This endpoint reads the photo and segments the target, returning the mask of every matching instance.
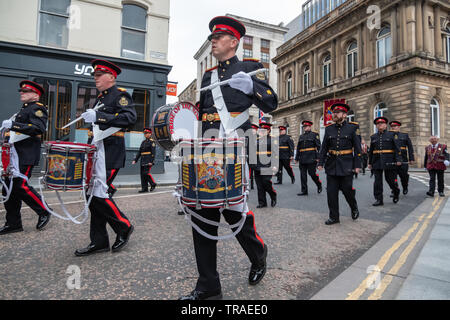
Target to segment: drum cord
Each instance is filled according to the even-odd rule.
[[[69,220],[76,224],[80,224],[84,223],[87,219],[89,215],[89,206],[92,200],[94,193],[92,192],[88,200],[86,198],[86,192],[83,192],[83,196],[85,204],[85,206],[81,213],[77,216],[73,217],[68,211],[65,207],[62,199],[57,190],[55,190],[57,197],[64,214],[66,215],[65,217],[57,213],[48,207],[44,197],[41,181],[44,177],[39,177],[39,183],[40,193],[43,201],[42,201],[47,211],[53,215],[63,220]],[[94,178],[93,187],[94,188],[97,182]],[[86,187],[86,185],[83,181],[83,191]],[[82,220],[77,220],[82,216]]]

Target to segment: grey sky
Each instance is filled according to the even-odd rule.
[[[213,0],[171,0],[170,17],[169,42],[169,63],[174,67],[169,75],[169,81],[173,81],[178,82],[178,94],[187,87],[191,81],[195,79],[196,75],[196,62],[193,57],[205,40],[209,34],[208,24],[213,17],[228,14],[233,14],[247,18],[277,25],[281,22],[287,24],[301,13],[301,7],[305,0],[229,0],[225,1]],[[176,97],[167,97],[169,103],[177,101]]]

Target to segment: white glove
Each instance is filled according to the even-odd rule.
[[[447,160],[444,161],[445,166],[447,166],[447,168],[450,164],[450,162]]]
[[[238,73],[233,75],[230,80],[229,85],[233,88],[239,90],[248,95],[252,94],[253,92],[253,81],[251,77],[247,74],[242,71]]]
[[[81,117],[86,121],[84,122],[91,123],[95,123],[96,121],[96,111],[95,111],[92,109],[88,109],[88,110],[81,115]]]
[[[10,129],[12,126],[12,120],[4,120],[2,124],[2,127],[8,129]]]

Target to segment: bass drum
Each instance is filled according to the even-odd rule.
[[[165,150],[170,151],[175,147],[179,140],[184,139],[195,139],[197,136],[199,113],[198,109],[192,104],[188,102],[178,102],[173,104],[167,104],[158,108],[153,116],[151,126],[153,138],[157,142],[159,146]]]

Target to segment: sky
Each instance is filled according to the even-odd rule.
[[[231,14],[259,21],[277,25],[282,22],[286,25],[301,13],[301,8],[305,0],[225,0],[170,0],[169,50],[168,57],[169,64],[173,66],[168,78],[169,81],[178,82],[178,95],[196,78],[197,71],[196,68],[196,62],[193,57],[200,48],[210,33],[208,26],[211,19],[216,16]],[[179,100],[175,97],[167,97],[168,104]]]

